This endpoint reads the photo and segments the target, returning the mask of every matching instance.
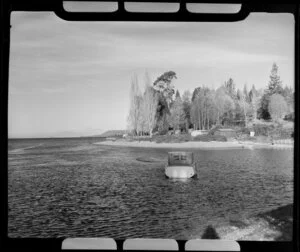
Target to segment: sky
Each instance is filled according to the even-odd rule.
[[[283,85],[294,86],[294,17],[289,14],[252,13],[246,20],[231,23],[127,22],[71,22],[62,20],[52,12],[13,12],[11,18],[10,70],[9,77],[9,111],[8,125],[10,138],[59,137],[95,135],[107,130],[126,129],[129,106],[129,91],[133,74],[138,74],[140,89],[144,88],[144,76],[145,70],[150,74],[152,81],[165,72],[171,70],[176,72],[177,78],[174,82],[175,87],[181,94],[186,90],[191,90],[202,85],[216,89],[231,77],[238,88],[242,88],[246,83],[249,89],[254,84],[257,89],[267,87],[273,62],[277,63]]]

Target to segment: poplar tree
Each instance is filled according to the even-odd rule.
[[[143,118],[145,131],[149,133],[150,137],[152,137],[153,129],[155,127],[156,123],[156,117],[158,102],[158,95],[151,85],[151,82],[149,74],[146,71],[145,76],[145,91],[143,97]]]
[[[130,97],[130,108],[128,118],[128,129],[133,132],[134,135],[138,135],[139,133],[139,124],[141,109],[141,94],[138,83],[138,79],[136,74],[134,74],[131,80]]]

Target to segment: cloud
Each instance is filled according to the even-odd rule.
[[[10,65],[10,76],[11,114],[10,123],[15,124],[13,134],[22,130],[18,125],[33,133],[40,132],[39,128],[55,127],[59,131],[64,131],[76,123],[79,128],[94,127],[95,123],[105,130],[126,125],[125,116],[128,105],[128,92],[131,75],[135,72],[141,76],[147,68],[154,79],[165,71],[172,70],[178,74],[177,87],[181,90],[192,89],[199,85],[219,85],[231,76],[240,86],[246,82],[262,87],[266,85],[273,61],[278,62],[281,78],[287,83],[293,83],[293,66],[294,21],[291,16],[279,14],[251,14],[245,21],[234,23],[196,23],[114,22],[70,22],[61,20],[52,13],[33,13],[20,12],[12,14]],[[31,123],[37,116],[45,120],[36,124],[36,129]],[[31,109],[39,106],[41,109]],[[26,116],[21,117],[26,111]]]

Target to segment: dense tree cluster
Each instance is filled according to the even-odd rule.
[[[131,90],[130,94],[131,104],[128,118],[129,128],[132,133],[136,135],[146,134],[151,136],[153,132],[164,134],[171,130],[187,131],[192,128],[198,130],[209,130],[215,125],[227,125],[231,126],[238,125],[247,127],[249,123],[259,119],[277,121],[286,118],[293,119],[294,107],[294,90],[286,85],[284,89],[278,73],[278,68],[275,62],[271,71],[270,80],[265,90],[257,90],[253,84],[250,91],[245,83],[243,90],[237,89],[234,81],[231,77],[222,85],[216,89],[211,89],[205,86],[201,86],[194,89],[193,93],[187,90],[181,96],[178,90],[175,93],[175,88],[172,81],[177,78],[176,73],[172,71],[165,72],[155,80],[152,85],[148,73],[145,74],[145,88],[143,94],[139,89],[137,76],[133,76],[131,84]]]

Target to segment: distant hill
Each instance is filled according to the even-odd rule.
[[[99,135],[98,136],[104,132],[102,129],[86,128],[85,129],[79,130],[75,130],[65,131],[57,132],[53,134],[52,133],[52,137],[56,138],[73,137],[87,137],[95,135]]]
[[[99,137],[122,137],[123,135],[127,133],[127,131],[125,130],[110,130],[108,131],[107,131],[103,133],[100,135],[97,136]]]

